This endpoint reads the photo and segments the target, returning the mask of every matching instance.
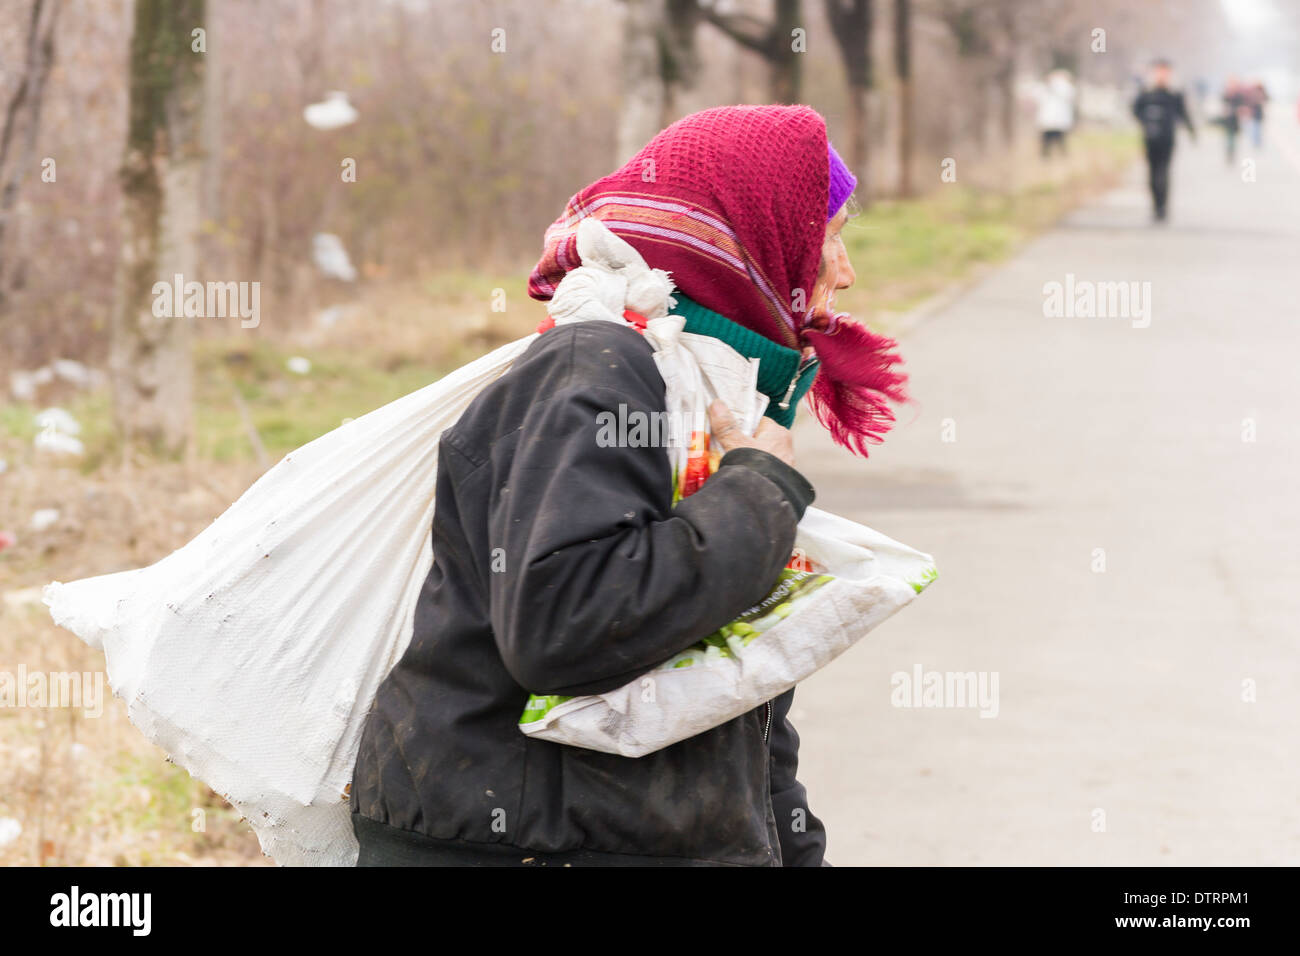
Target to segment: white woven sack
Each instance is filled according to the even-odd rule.
[[[56,623],[105,653],[108,681],[139,729],[181,766],[228,799],[253,825],[264,851],[281,864],[352,865],[358,854],[346,800],[364,719],[379,684],[403,653],[411,637],[415,601],[433,563],[431,540],[439,438],[480,391],[506,371],[537,336],[533,334],[508,344],[425,387],[363,416],[286,455],[192,542],[150,567],[46,586],[43,597]]]

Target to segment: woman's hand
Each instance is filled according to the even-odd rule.
[[[718,441],[724,452],[738,447],[753,447],[769,453],[794,468],[793,442],[790,431],[769,418],[763,417],[753,436],[746,436],[738,427],[726,405],[720,399],[710,404],[709,413],[713,439]]]

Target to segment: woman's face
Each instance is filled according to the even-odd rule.
[[[843,207],[827,224],[818,275],[811,300],[815,323],[819,325],[828,320],[835,314],[834,295],[837,290],[849,288],[854,283],[856,276],[848,257],[841,233],[848,217],[847,207]]]

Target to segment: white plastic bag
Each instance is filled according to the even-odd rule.
[[[852,521],[810,507],[798,526],[794,556],[765,599],[714,634],[624,686],[605,694],[574,697],[531,695],[519,722],[522,733],[549,741],[637,758],[717,726],[775,697],[818,670],[915,597],[938,574],[931,557]],[[753,434],[768,400],[756,390],[757,365],[717,339],[682,332],[682,319],[672,315],[647,322],[646,338],[656,346],[655,360],[666,385],[666,403],[671,423],[681,422],[666,450],[673,465],[673,503],[697,490],[717,467],[721,450],[712,447],[706,407],[715,397],[725,401],[742,432]]]
[[[665,385],[666,414],[669,426],[666,446],[672,469],[673,503],[695,492],[718,466],[721,450],[710,446],[708,407],[716,399],[721,399],[728,408],[739,429],[747,435],[753,435],[769,402],[767,396],[757,391],[759,359],[746,359],[720,339],[684,332],[684,319],[674,314],[647,321],[644,337],[656,348],[653,357]]]
[[[416,392],[363,416],[286,455],[192,542],[150,567],[45,587],[44,598],[56,623],[105,652],[108,681],[139,729],[181,766],[227,798],[252,824],[266,853],[282,864],[352,865],[358,853],[346,800],[364,719],[377,689],[409,643],[416,600],[433,562],[431,542],[439,438],[481,390],[504,373],[535,338],[536,333],[508,344]]]
[[[808,569],[787,568],[767,597],[718,632],[620,688],[600,695],[532,697],[519,725],[525,734],[554,742],[636,758],[718,726],[776,697],[821,668],[909,602],[938,575],[931,557],[899,543],[864,526],[810,507],[797,527],[795,561]]]

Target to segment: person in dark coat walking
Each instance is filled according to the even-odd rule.
[[[636,247],[651,267],[670,270],[686,332],[715,336],[759,363],[758,388],[770,397],[767,416],[752,437],[743,436],[720,405],[710,411],[721,463],[696,492],[674,504],[672,476],[664,447],[597,442],[601,417],[665,415],[665,385],[634,319],[548,325],[507,373],[481,393],[441,439],[432,538],[435,561],[417,604],[410,646],[380,687],[363,730],[350,796],[360,865],[821,866],[826,862],[826,835],[797,776],[799,739],[790,719],[794,690],[708,731],[635,760],[524,736],[517,725],[529,694],[582,695],[614,690],[692,645],[763,599],[791,557],[797,524],[815,493],[795,464],[789,429],[802,396],[838,441],[862,453],[893,421],[887,402],[905,398],[893,342],[834,312],[833,294],[855,281],[840,234],[855,181],[828,143],[823,118],[805,106],[708,109],[672,124],[620,170],[580,191],[547,232],[545,253],[529,281],[530,295],[548,300],[567,271],[580,264],[575,242],[576,223],[592,215]]]
[[[1183,93],[1170,89],[1171,65],[1167,60],[1157,60],[1152,65],[1150,86],[1138,95],[1133,106],[1133,113],[1141,124],[1149,175],[1149,185],[1153,202],[1153,213],[1156,221],[1163,222],[1167,215],[1170,167],[1174,150],[1176,126],[1181,121],[1195,142],[1196,132],[1186,108]]]
[[[1225,130],[1226,159],[1230,165],[1235,161],[1237,140],[1241,127],[1242,115],[1246,108],[1246,98],[1245,89],[1236,76],[1228,76],[1222,97],[1223,113],[1216,121]]]

